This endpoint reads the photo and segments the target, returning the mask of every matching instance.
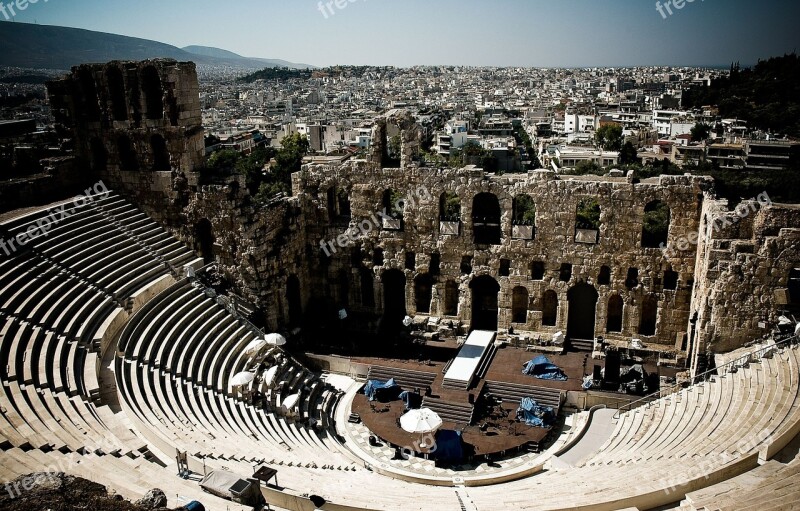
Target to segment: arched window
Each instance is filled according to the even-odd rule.
[[[654,201],[646,204],[642,233],[642,247],[649,248],[657,248],[667,245],[670,220],[670,209],[666,204],[660,201]]]
[[[458,315],[459,291],[458,283],[452,280],[448,280],[445,284],[444,303],[444,309],[443,314],[446,316],[454,316]]]
[[[641,317],[639,330],[639,334],[645,336],[650,336],[655,335],[656,331],[658,306],[657,297],[650,295],[644,298],[642,302]]]
[[[134,147],[129,137],[125,135],[121,135],[117,140],[117,150],[118,152],[120,169],[124,171],[138,171],[139,167],[138,158]]]
[[[529,294],[528,289],[522,286],[516,286],[512,292],[512,322],[517,323],[527,323],[527,314],[529,302]]]
[[[536,206],[531,196],[522,194],[524,195],[517,195],[513,201],[513,214],[512,221],[514,225],[527,226],[535,226],[536,222]]]
[[[603,265],[600,270],[597,281],[598,285],[610,285],[611,281],[611,271],[610,267]]]
[[[457,222],[460,221],[461,209],[460,199],[458,195],[452,192],[445,192],[440,197],[439,205],[440,213],[439,213],[441,221]]]
[[[545,267],[544,262],[540,261],[533,261],[531,264],[531,279],[534,280],[539,281],[544,279],[545,271]]]
[[[147,66],[142,72],[142,89],[145,97],[146,111],[146,118],[152,120],[158,120],[163,119],[164,111],[162,83],[157,69],[153,66]]]
[[[623,317],[623,309],[624,305],[622,297],[616,294],[610,297],[608,303],[607,320],[606,331],[609,333],[622,331]]]
[[[415,295],[416,311],[419,313],[430,313],[430,309],[432,296],[432,288],[433,282],[431,276],[427,274],[421,274],[416,277],[414,283],[415,284],[414,291]]]
[[[592,198],[586,198],[579,201],[576,212],[576,221],[575,226],[576,230],[575,237],[575,241],[579,243],[594,244],[598,243],[599,237],[601,210],[600,206],[596,199]]]
[[[114,121],[128,121],[128,111],[124,80],[121,70],[115,66],[110,66],[106,72],[106,78],[108,86],[111,104],[111,114]]]
[[[542,326],[555,326],[557,322],[558,310],[558,297],[555,291],[551,290],[547,290],[544,294],[542,300]]]
[[[375,307],[374,288],[374,281],[373,272],[367,269],[363,268],[360,271],[361,302],[362,307]]]
[[[101,111],[94,77],[89,69],[83,68],[78,73],[78,79],[82,95],[84,108],[83,110],[89,122],[96,122],[101,120]]]
[[[91,163],[92,170],[96,172],[102,172],[107,169],[108,157],[107,151],[102,141],[97,138],[93,138],[90,143]]]
[[[153,156],[153,171],[171,171],[170,157],[165,140],[161,135],[156,134],[151,137],[151,148]]]
[[[498,198],[494,194],[488,193],[482,193],[475,196],[473,201],[472,216],[474,240],[475,244],[498,245],[501,243],[502,234],[501,227],[501,210]]]
[[[405,204],[405,200],[400,192],[390,189],[386,189],[383,194],[382,203],[385,210],[385,214],[392,218],[383,218],[383,228],[393,230],[402,230],[402,223]]]

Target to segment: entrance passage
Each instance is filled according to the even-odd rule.
[[[406,314],[406,279],[404,273],[398,270],[387,270],[382,275],[383,297],[383,306],[384,312],[381,324],[381,330],[385,332],[394,332],[399,331],[402,327],[402,322]]]
[[[472,313],[471,330],[479,330],[496,331],[498,326],[498,298],[500,287],[497,281],[488,275],[474,278],[470,285],[472,296]]]
[[[567,338],[572,339],[593,340],[595,336],[595,319],[596,307],[598,299],[598,293],[594,287],[585,283],[577,285],[567,292],[569,307],[567,333]]]

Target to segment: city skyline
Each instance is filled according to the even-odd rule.
[[[758,9],[750,2],[735,0],[726,3],[701,0],[591,2],[582,0],[558,4],[504,0],[493,2],[444,0],[433,5],[417,0],[400,3],[383,0],[300,1],[289,4],[272,1],[241,0],[234,9],[204,0],[191,2],[181,0],[164,5],[148,0],[133,4],[119,0],[77,0],[70,3],[54,0],[23,3],[25,10],[13,9],[14,2],[4,4],[0,18],[18,22],[65,26],[149,39],[177,46],[200,45],[226,49],[247,57],[276,58],[324,67],[331,65],[389,65],[403,67],[418,65],[441,65],[545,67],[723,66],[735,60],[747,66],[762,58],[794,52],[799,40],[791,25],[800,13],[800,5],[784,0],[769,1],[769,9]]]

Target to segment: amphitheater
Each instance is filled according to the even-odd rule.
[[[2,239],[19,241],[0,256],[0,408],[0,474],[5,482],[33,472],[68,472],[95,481],[134,501],[156,486],[165,492],[172,508],[197,500],[210,510],[251,508],[204,491],[197,482],[212,471],[227,472],[255,484],[272,510],[433,510],[800,509],[800,348],[795,328],[781,336],[770,333],[782,310],[797,311],[796,268],[800,266],[800,208],[753,199],[731,211],[715,195],[708,179],[689,176],[577,178],[565,181],[545,170],[517,176],[488,176],[480,168],[429,169],[414,163],[419,134],[408,114],[393,111],[375,125],[373,157],[332,167],[309,164],[293,176],[293,195],[261,210],[245,199],[247,191],[230,183],[201,183],[202,137],[194,65],[170,60],[83,66],[48,87],[58,120],[75,134],[76,156],[51,162],[64,175],[82,174],[79,197],[9,212],[0,217]],[[441,391],[469,402],[488,391],[511,399],[516,389],[561,407],[560,420],[543,442],[464,466],[443,466],[421,457],[393,457],[397,442],[375,441],[367,423],[349,420],[366,380],[396,378],[404,388],[442,386],[448,363],[395,358],[292,347],[292,341],[342,307],[350,313],[350,330],[378,343],[387,336],[387,318],[412,317],[416,344],[457,346],[473,329],[493,332],[494,343],[476,377],[481,387]],[[679,377],[646,397],[499,382],[505,362],[538,350],[563,363],[571,381],[583,377],[602,356],[597,342],[624,349],[633,337],[644,340],[641,358]],[[354,245],[325,255],[317,248],[381,210],[390,189],[403,190],[418,206],[368,232]],[[669,246],[688,236],[698,242],[672,252],[643,246],[641,222],[654,200],[670,205]],[[599,199],[601,227],[589,239],[574,226],[575,209],[585,196]],[[535,232],[514,223],[515,196],[527,193],[537,205]],[[402,161],[389,165],[381,141],[394,123],[403,139]],[[435,221],[445,192],[461,198],[463,221]],[[249,349],[271,330],[290,336],[289,345]],[[545,340],[565,330],[572,354],[561,358]],[[233,282],[236,293],[222,290],[211,282],[221,272]],[[459,406],[438,402],[439,409],[458,423]],[[170,169],[156,168],[157,150],[165,148]],[[265,311],[262,329],[251,322],[253,307]],[[241,386],[230,381],[244,372],[255,377]],[[622,302],[618,328],[613,305]],[[327,342],[347,344],[337,332]]]

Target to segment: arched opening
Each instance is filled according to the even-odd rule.
[[[403,272],[399,270],[393,269],[385,271],[382,275],[383,297],[383,317],[381,323],[381,330],[385,332],[394,332],[399,331],[402,327],[402,321],[406,315],[406,278]]]
[[[119,159],[120,170],[125,171],[138,171],[139,169],[138,157],[132,143],[131,139],[125,135],[121,135],[117,140],[117,148]]]
[[[666,204],[660,201],[652,201],[646,205],[642,231],[642,247],[647,248],[659,248],[667,245],[670,220],[670,209]]]
[[[452,280],[448,280],[445,284],[444,295],[444,305],[443,314],[446,316],[458,316],[459,291],[458,283]]]
[[[112,66],[107,69],[106,74],[106,78],[108,86],[111,104],[111,110],[113,121],[128,121],[128,111],[124,80],[122,72],[118,67]]]
[[[383,249],[379,248],[375,248],[374,250],[373,257],[373,265],[376,266],[383,266],[384,264],[384,253]]]
[[[595,335],[596,307],[598,299],[598,292],[594,287],[588,284],[583,283],[575,286],[568,291],[569,311],[567,329],[567,339],[594,340]]]
[[[498,319],[499,302],[498,298],[500,286],[495,279],[489,276],[481,276],[472,280],[470,285],[472,296],[472,317],[471,328],[474,330],[482,330],[497,331]]]
[[[101,120],[101,111],[95,81],[91,71],[84,68],[78,72],[78,79],[82,95],[84,107],[84,111],[86,118],[89,122],[97,122]]]
[[[382,217],[383,228],[390,230],[402,230],[402,223],[405,204],[405,200],[400,192],[390,189],[386,189],[383,194],[382,201],[382,205],[386,213],[384,214],[391,218]]]
[[[501,211],[498,198],[494,194],[488,193],[482,193],[475,196],[473,202],[472,215],[474,242],[477,244],[497,245],[501,243],[502,234],[501,225]]]
[[[522,286],[516,286],[512,292],[512,322],[517,323],[527,323],[527,314],[529,302],[529,294],[528,289]]]
[[[547,290],[544,294],[542,300],[542,326],[556,326],[557,322],[559,301],[556,292],[552,290]]]
[[[676,290],[677,288],[679,278],[679,274],[670,268],[664,272],[663,281],[663,286],[665,290]]]
[[[214,240],[212,224],[208,219],[202,218],[195,226],[195,249],[203,259],[205,264],[209,264],[214,261],[214,255],[213,250]]]
[[[598,275],[597,281],[598,285],[610,285],[611,281],[611,270],[609,266],[602,266]]]
[[[609,333],[622,331],[623,317],[623,311],[624,303],[622,297],[616,294],[610,297],[608,303],[606,331]]]
[[[329,187],[326,193],[326,204],[328,215],[328,222],[334,222],[337,218],[337,212],[336,191],[335,187]]]
[[[534,280],[539,281],[544,279],[545,271],[545,267],[544,262],[540,261],[533,261],[531,264],[531,279]]]
[[[336,196],[338,208],[337,212],[339,217],[346,218],[351,218],[351,209],[350,198],[347,190],[343,189],[338,189]]]
[[[579,201],[576,212],[575,235],[575,241],[579,243],[591,244],[595,244],[599,242],[599,236],[601,209],[597,200],[593,198],[586,198]]]
[[[286,285],[286,297],[288,305],[288,322],[289,326],[296,326],[300,324],[302,315],[302,303],[300,287],[300,283],[298,277],[294,275],[288,277]]]
[[[414,282],[414,288],[416,311],[418,313],[430,313],[432,294],[433,279],[428,273],[417,275]]]
[[[643,336],[652,336],[656,334],[658,306],[658,302],[656,297],[652,295],[649,295],[644,298],[642,302],[640,326],[639,327],[639,334]]]
[[[96,172],[102,172],[107,169],[108,157],[107,151],[102,141],[97,138],[93,138],[90,143],[91,163],[92,170]]]
[[[350,284],[349,273],[345,270],[341,270],[338,275],[338,284],[337,282],[339,293],[339,308],[345,308],[349,307]]]
[[[520,225],[531,226],[535,225],[536,219],[536,209],[534,201],[532,197],[525,194],[514,196],[513,205],[513,221],[514,225]]]
[[[461,208],[460,199],[458,195],[453,192],[446,192],[441,194],[439,202],[439,211],[440,221],[449,222],[460,222]]]
[[[360,271],[360,280],[361,302],[362,307],[371,308],[375,306],[374,289],[374,281],[373,272],[363,267]]]
[[[156,134],[151,137],[151,148],[153,156],[153,171],[171,171],[170,157],[165,140],[161,135]]]
[[[152,66],[147,66],[142,72],[142,88],[145,98],[146,114],[146,118],[150,120],[158,120],[163,119],[164,114],[163,93],[161,80],[158,72],[156,68]]]

